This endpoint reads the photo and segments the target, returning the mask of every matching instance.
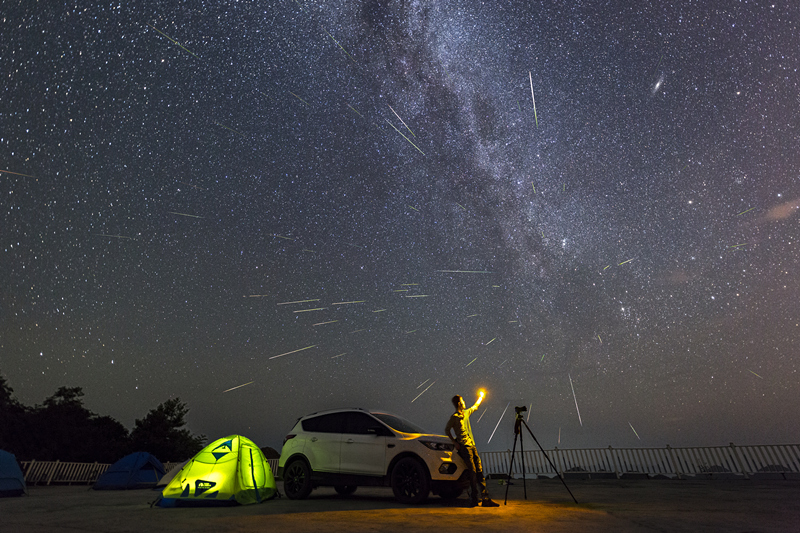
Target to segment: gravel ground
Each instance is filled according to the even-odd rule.
[[[579,502],[575,505],[559,479],[527,481],[527,501],[523,496],[522,480],[515,480],[509,489],[507,506],[503,504],[506,486],[491,480],[490,491],[501,507],[489,509],[468,507],[466,496],[449,504],[435,496],[419,507],[398,504],[389,489],[361,488],[352,496],[340,497],[330,488],[317,489],[304,501],[277,499],[258,505],[223,508],[150,508],[158,493],[154,491],[93,491],[84,486],[30,487],[28,496],[0,499],[0,532],[124,532],[163,531],[192,533],[229,531],[354,532],[435,531],[439,533],[472,531],[573,532],[613,531],[617,533],[653,531],[684,532],[724,531],[729,532],[800,532],[800,481],[794,480],[568,480],[567,484]]]

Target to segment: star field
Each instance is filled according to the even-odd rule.
[[[164,400],[178,396],[189,405],[189,428],[214,438],[235,432],[276,448],[297,417],[326,408],[349,406],[385,409],[441,433],[456,393],[468,399],[482,386],[489,392],[474,427],[480,450],[511,448],[511,414],[487,442],[507,403],[531,406],[530,424],[544,447],[643,446],[789,442],[800,439],[792,406],[800,395],[800,7],[792,4],[682,2],[645,5],[469,2],[190,2],[71,3],[39,6],[17,1],[2,13],[0,109],[0,369],[22,402],[39,403],[61,385],[84,387],[86,407],[128,425]]]

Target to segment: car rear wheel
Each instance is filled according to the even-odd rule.
[[[339,495],[346,496],[353,494],[356,491],[357,487],[356,485],[335,485],[334,488]]]
[[[391,479],[391,485],[395,496],[398,501],[408,504],[418,504],[424,502],[427,498],[430,491],[430,480],[427,468],[417,460],[411,457],[407,457],[400,460],[395,466],[392,472]]]
[[[295,459],[285,468],[283,476],[284,480],[284,490],[288,498],[293,499],[305,499],[311,492],[313,487],[311,482],[310,469],[307,463],[301,459]]]

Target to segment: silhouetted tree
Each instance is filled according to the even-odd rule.
[[[142,420],[136,420],[132,434],[121,423],[109,416],[100,416],[85,408],[83,404],[84,393],[81,387],[59,387],[53,395],[45,399],[42,405],[27,407],[17,400],[8,381],[0,374],[0,448],[15,454],[18,460],[60,460],[66,462],[90,462],[113,463],[131,451],[148,451],[163,461],[180,461],[191,457],[201,449],[205,440],[205,435],[195,436],[187,429],[183,428],[188,407],[177,398],[166,401],[150,411]]]
[[[0,448],[13,453],[20,448],[25,439],[25,436],[28,432],[26,428],[27,424],[27,409],[14,397],[13,390],[5,378],[0,374]]]
[[[195,436],[187,429],[183,428],[188,410],[185,403],[181,402],[179,398],[174,398],[166,401],[150,411],[143,419],[135,421],[135,426],[131,434],[132,448],[136,451],[147,451],[163,462],[174,461],[182,461],[190,458],[201,450],[206,439],[205,435]]]

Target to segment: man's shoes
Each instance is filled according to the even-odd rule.
[[[484,507],[499,507],[499,504],[495,502],[490,498],[489,498],[482,500],[481,506]]]

